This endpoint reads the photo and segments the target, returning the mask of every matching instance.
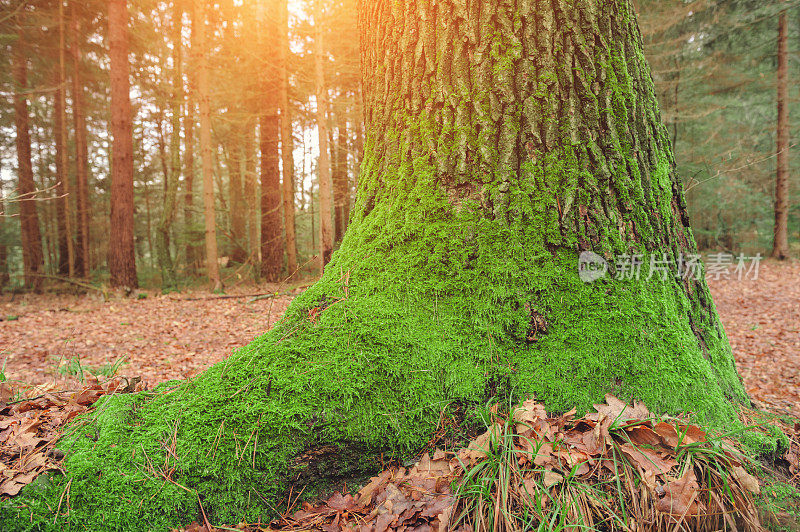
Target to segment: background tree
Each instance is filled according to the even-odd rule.
[[[54,93],[54,131],[56,154],[56,190],[59,196],[56,204],[59,257],[58,272],[61,275],[75,276],[75,257],[72,224],[72,216],[69,173],[68,169],[67,136],[65,101],[66,85],[66,39],[65,16],[63,2],[59,1],[58,26],[59,41],[58,54],[58,67],[56,79],[56,89]]]
[[[23,7],[19,14],[20,26],[17,33],[17,40],[13,48],[14,104],[14,111],[16,131],[16,147],[18,163],[18,186],[20,218],[22,241],[22,252],[26,287],[30,288],[37,292],[41,290],[43,282],[43,254],[37,207],[38,192],[34,180],[31,156],[31,140],[29,126],[28,101],[26,93],[28,89],[28,59],[25,47],[26,37],[23,27],[25,11]]]
[[[109,43],[111,100],[111,123],[113,138],[111,174],[111,204],[109,250],[108,260],[112,286],[133,289],[138,287],[134,246],[133,163],[133,137],[131,115],[128,48],[128,9],[126,0],[108,0],[108,39]]]
[[[205,241],[207,274],[214,292],[223,289],[219,271],[216,229],[216,222],[213,165],[212,156],[211,122],[210,109],[206,38],[206,9],[205,0],[194,0],[194,7],[195,13],[194,22],[197,26],[195,44],[197,49],[193,50],[198,71],[197,91],[200,113],[200,139],[202,166],[205,228]]]
[[[319,209],[319,259],[321,271],[330,262],[333,250],[334,235],[333,220],[333,202],[328,117],[329,113],[328,104],[328,89],[324,72],[325,56],[325,50],[323,40],[323,21],[324,13],[321,0],[313,0],[314,6],[314,57],[315,71],[318,142],[320,153],[318,163]]]
[[[296,228],[295,221],[294,153],[295,149],[293,136],[292,109],[290,101],[289,58],[290,50],[288,4],[288,0],[279,0],[278,5],[280,17],[278,22],[280,70],[281,77],[280,96],[280,115],[282,170],[282,199],[284,220],[285,244],[287,259],[287,275],[294,275],[298,268]]]
[[[776,148],[777,166],[775,196],[775,213],[774,236],[772,254],[772,258],[785,259],[789,254],[788,238],[789,190],[789,170],[788,165],[790,144],[788,89],[788,13],[784,10],[778,15],[778,48],[777,57],[778,61],[777,72],[777,144]]]
[[[172,227],[177,211],[177,200],[178,186],[183,167],[181,163],[181,117],[184,100],[183,93],[183,76],[182,61],[183,7],[180,0],[173,0],[172,5],[172,67],[173,79],[171,105],[171,120],[172,128],[170,146],[170,162],[169,169],[165,176],[164,198],[162,216],[157,231],[157,246],[162,279],[162,290],[169,291],[177,289],[178,283],[171,248],[171,239]]]
[[[81,51],[83,43],[81,21],[88,15],[81,12],[81,2],[73,0],[70,3],[71,21],[72,93],[72,105],[74,126],[76,199],[77,209],[77,224],[78,228],[76,252],[76,270],[81,276],[86,277],[90,275],[92,267],[90,255],[91,250],[90,233],[89,165],[88,154],[87,131],[82,70]],[[84,4],[83,10],[87,9]]]
[[[260,14],[265,30],[262,27],[262,53],[259,57],[262,67],[262,87],[263,95],[260,113],[261,183],[261,275],[264,280],[274,282],[280,281],[283,271],[283,253],[281,203],[281,184],[279,147],[280,133],[279,111],[280,107],[280,66],[276,60],[280,50],[278,15],[277,9],[267,10],[264,5]],[[270,7],[277,8],[281,0],[270,2]]]

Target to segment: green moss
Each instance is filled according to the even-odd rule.
[[[778,532],[800,530],[800,492],[796,487],[776,479],[768,479],[756,500],[762,522],[768,530]]]

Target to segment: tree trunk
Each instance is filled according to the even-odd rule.
[[[363,96],[360,91],[357,91],[354,97],[355,117],[355,126],[356,130],[355,139],[355,147],[356,167],[353,186],[353,190],[358,191],[359,182],[359,178],[363,161],[364,151],[364,125],[363,102]],[[349,212],[348,219],[349,221]]]
[[[295,300],[274,329],[189,383],[155,399],[117,408],[97,425],[95,439],[76,438],[78,470],[66,468],[76,484],[95,480],[99,470],[117,500],[143,501],[138,511],[157,520],[139,526],[165,529],[193,519],[198,497],[218,522],[267,520],[280,500],[301,488],[291,481],[321,485],[379,469],[384,457],[405,459],[424,447],[444,416],[535,395],[551,410],[588,409],[609,393],[643,401],[653,411],[674,414],[689,410],[713,427],[737,427],[735,403],[748,403],[703,276],[678,276],[677,263],[697,253],[683,197],[630,0],[498,2],[445,0],[377,1],[359,3],[366,128],[365,159],[350,228],[320,281]],[[164,480],[125,481],[151,463],[165,460],[164,435],[171,435],[180,453],[181,488],[163,492]],[[71,517],[90,529],[102,518],[129,516],[128,507],[72,492]],[[625,279],[624,255],[641,254],[644,264],[666,268]],[[611,260],[609,271],[579,268],[580,256],[598,266]],[[53,490],[56,499],[68,480]]]
[[[184,184],[184,223],[185,257],[188,273],[192,275],[196,273],[199,254],[196,242],[200,239],[194,229],[194,201],[193,190],[195,178],[195,104],[194,99],[195,77],[190,75],[188,82],[188,90],[186,96],[186,114],[184,120],[185,147],[184,168],[185,177]],[[191,44],[193,57],[196,45],[197,25],[195,21],[195,11],[193,8],[190,12],[191,24]],[[192,71],[197,68],[193,58]]]
[[[298,268],[296,228],[295,220],[294,163],[294,146],[292,116],[289,94],[289,88],[288,61],[290,49],[289,39],[288,0],[280,0],[280,25],[278,29],[280,36],[279,52],[281,68],[281,95],[280,110],[282,169],[283,173],[282,189],[284,224],[288,276],[294,275]]]
[[[777,162],[775,204],[774,211],[775,215],[772,257],[781,260],[788,258],[789,251],[788,242],[788,224],[789,170],[788,166],[789,156],[789,130],[788,65],[788,20],[787,13],[784,9],[779,16],[778,50],[777,89]]]
[[[84,100],[83,85],[81,74],[81,33],[79,13],[79,2],[73,0],[70,4],[71,14],[71,30],[72,82],[73,116],[75,132],[76,167],[77,241],[75,254],[76,258],[76,272],[83,277],[88,277],[91,273],[90,225],[89,178],[87,131]]]
[[[333,204],[328,122],[329,107],[328,94],[324,71],[324,51],[322,25],[323,13],[321,0],[314,0],[314,54],[317,109],[316,114],[318,130],[318,138],[320,153],[318,163],[319,209],[319,247],[320,270],[323,271],[331,259],[333,251],[334,231],[333,226]]]
[[[259,209],[258,176],[256,165],[255,142],[255,123],[248,119],[247,123],[244,143],[245,151],[245,200],[247,208],[248,241],[249,245],[249,259],[254,266],[253,270],[255,278],[258,279],[260,272],[260,213]]]
[[[183,58],[182,49],[183,9],[180,0],[173,0],[172,26],[173,58],[173,70],[171,112],[170,164],[165,183],[162,214],[157,230],[157,251],[162,280],[162,291],[167,292],[176,290],[178,286],[176,273],[171,248],[171,236],[172,228],[177,211],[177,199],[178,185],[182,171],[181,160],[181,111],[183,103],[183,73],[182,66]]]
[[[233,246],[232,259],[235,263],[243,264],[247,259],[247,253],[245,248],[246,234],[246,208],[243,195],[243,174],[245,170],[245,155],[243,147],[243,135],[237,131],[231,134],[233,141],[230,145],[230,155],[228,163],[229,177],[228,187],[229,205],[231,224],[231,234]]]
[[[206,9],[205,0],[193,0],[195,13],[194,22],[197,26],[196,31],[196,50],[193,50],[197,66],[197,93],[200,111],[200,140],[202,164],[205,229],[205,241],[207,274],[213,291],[223,290],[219,270],[216,229],[215,202],[212,147],[208,68],[208,60],[206,56]]]
[[[14,81],[14,112],[16,132],[16,147],[18,162],[18,178],[19,212],[25,285],[29,289],[41,293],[44,269],[44,259],[37,208],[37,190],[34,180],[31,153],[27,91],[28,58],[24,48],[25,38],[23,33],[20,29],[17,42],[13,45],[12,58],[12,73]]]
[[[281,280],[283,269],[282,223],[281,208],[281,180],[279,162],[279,144],[280,132],[278,111],[280,107],[280,69],[270,59],[279,49],[280,41],[277,22],[273,17],[273,12],[267,13],[262,9],[259,13],[265,27],[263,50],[263,77],[261,81],[263,93],[260,112],[261,179],[261,277],[268,282],[277,282]]]
[[[4,239],[0,238],[0,289],[4,288],[10,280],[8,265],[8,251]],[[2,188],[0,186],[0,235],[4,235],[4,227],[6,223],[5,200],[3,196]]]
[[[340,243],[343,238],[347,223],[348,203],[349,203],[348,192],[349,185],[348,180],[348,151],[347,124],[346,115],[343,109],[339,109],[335,114],[337,123],[336,148],[336,155],[334,168],[332,173],[335,214],[335,242]]]
[[[128,9],[126,0],[108,0],[108,29],[111,84],[111,130],[113,138],[112,151],[110,205],[111,206],[108,261],[111,287],[133,290],[139,286],[136,271],[134,240],[133,167],[133,145],[132,112],[130,98],[129,62],[128,53]]]
[[[65,77],[63,25],[63,4],[60,4],[60,58],[54,100],[54,134],[56,153],[56,221],[59,256],[57,268],[58,275],[73,277],[75,273],[75,260],[72,233],[72,220],[68,157],[66,141],[67,137],[65,107]]]

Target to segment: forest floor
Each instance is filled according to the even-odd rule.
[[[0,363],[5,362],[4,373],[7,380],[54,389],[75,389],[75,377],[82,371],[98,374],[109,374],[119,365],[119,375],[142,378],[150,387],[165,380],[191,378],[264,332],[280,318],[297,292],[268,299],[255,300],[247,294],[269,292],[277,287],[250,287],[232,288],[225,299],[200,291],[166,295],[149,292],[145,299],[114,299],[107,301],[95,296],[35,295],[3,295],[0,299]],[[800,261],[781,263],[767,261],[761,264],[758,279],[709,280],[712,293],[734,351],[746,389],[757,403],[800,416]]]

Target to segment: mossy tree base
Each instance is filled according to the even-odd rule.
[[[325,483],[375,472],[387,459],[412,455],[435,433],[441,414],[454,401],[479,407],[492,398],[506,404],[533,393],[553,409],[588,408],[608,391],[624,398],[639,398],[654,409],[675,413],[690,409],[718,427],[736,418],[730,399],[744,401],[733,366],[713,365],[728,355],[724,349],[704,354],[697,343],[686,313],[689,304],[669,281],[583,284],[577,276],[576,255],[541,270],[526,291],[548,321],[548,331],[529,341],[530,312],[511,298],[505,301],[480,281],[488,272],[476,268],[473,283],[432,277],[360,276],[355,270],[347,277],[342,259],[334,261],[324,279],[297,300],[277,328],[190,382],[167,384],[152,393],[106,399],[90,422],[76,427],[59,445],[69,456],[64,465],[68,476],[53,475],[2,506],[3,519],[39,523],[33,529],[76,527],[130,530],[159,530],[196,520],[199,512],[198,497],[214,524],[273,518],[290,487],[308,483],[324,489]],[[69,484],[69,514],[55,520],[54,510]]]
[[[368,143],[351,227],[320,282],[296,300],[276,328],[197,378],[172,390],[106,400],[92,422],[77,428],[59,444],[68,454],[65,477],[53,476],[0,507],[4,523],[31,523],[31,528],[158,530],[197,520],[200,502],[214,524],[274,517],[293,482],[323,481],[378,469],[381,460],[412,454],[434,434],[442,412],[452,404],[481,406],[491,399],[509,404],[533,394],[552,411],[587,408],[610,392],[623,400],[642,399],[651,410],[674,414],[691,410],[707,425],[722,427],[735,423],[735,404],[748,402],[705,282],[677,277],[679,257],[696,252],[683,197],[628,0],[496,2],[418,0],[406,2],[361,2]],[[578,276],[578,255],[588,249],[610,259],[621,254],[666,257],[673,267],[666,279],[602,280],[586,285]],[[69,488],[69,514],[55,519],[55,511]]]

